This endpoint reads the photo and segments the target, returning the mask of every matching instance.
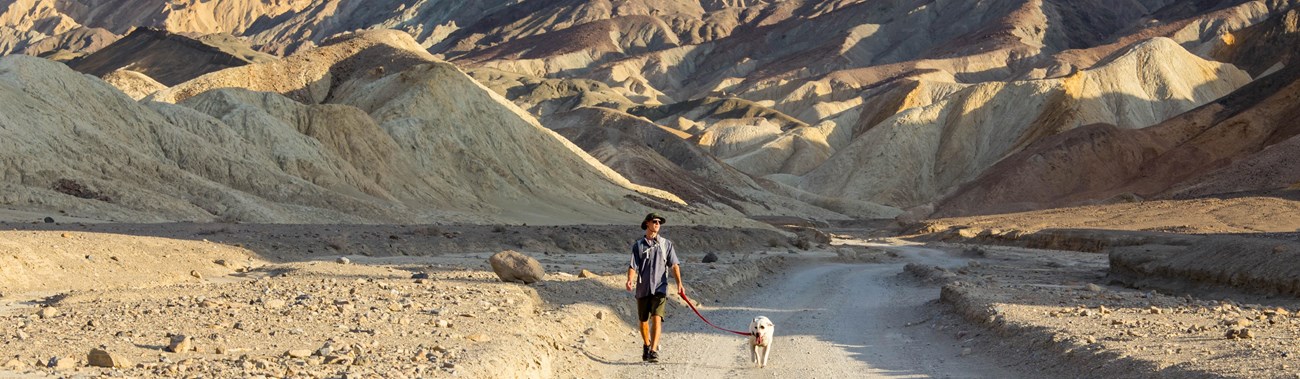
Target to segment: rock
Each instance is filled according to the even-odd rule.
[[[340,257],[336,259],[336,263],[345,265],[351,263],[350,259],[346,257]]]
[[[1084,286],[1084,287],[1087,291],[1094,292],[1101,292],[1105,289],[1095,284],[1090,283]]]
[[[430,279],[430,277],[429,273],[425,272],[418,272],[412,274],[411,279]]]
[[[1253,322],[1247,319],[1243,318],[1232,318],[1230,319],[1226,319],[1222,321],[1222,324],[1233,328],[1240,328],[1249,326],[1253,324]]]
[[[202,280],[203,278],[202,274],[200,273],[196,270],[192,270],[190,273],[191,276],[198,279]]]
[[[578,276],[578,277],[583,278],[591,278],[600,276],[588,270],[584,269],[583,269]]]
[[[17,358],[13,358],[4,363],[2,367],[8,369],[20,369],[24,368],[28,365]]]
[[[52,306],[50,307],[44,307],[38,312],[38,316],[42,319],[47,319],[55,317],[59,315],[60,313],[58,309]]]
[[[308,349],[295,349],[289,350],[284,355],[294,358],[306,358],[312,355],[312,351]]]
[[[476,342],[486,342],[491,341],[490,337],[482,333],[476,333],[466,336],[466,339]]]
[[[51,358],[46,365],[46,367],[53,368],[57,370],[65,370],[72,369],[77,367],[77,363],[74,359],[68,358],[61,358],[56,356]]]
[[[132,366],[132,363],[119,354],[113,354],[105,350],[96,348],[91,350],[88,354],[88,363],[90,366],[111,368],[128,368]]]
[[[493,270],[502,281],[509,282],[521,281],[526,284],[529,284],[541,281],[545,273],[538,261],[521,253],[511,250],[507,250],[495,254],[489,258],[489,262]]]
[[[190,337],[183,335],[172,335],[169,345],[165,349],[165,351],[179,353],[187,352],[193,350],[193,345],[192,340]]]
[[[52,217],[48,217],[48,216],[43,219],[44,223],[54,223],[55,221]]]
[[[712,252],[710,252],[703,257],[702,262],[703,263],[712,263],[717,262],[719,258],[718,257],[716,253]]]
[[[71,234],[67,233],[61,233],[61,237],[64,238],[71,238]]]
[[[973,354],[973,352],[971,348],[963,348],[960,354],[960,355],[964,357]]]
[[[595,315],[596,319],[601,320],[605,319],[605,315],[603,311],[598,311]]]
[[[451,323],[446,320],[445,320],[439,319],[441,320],[438,320],[434,323],[437,327],[442,328],[447,328],[451,326]]]
[[[1151,306],[1148,311],[1152,314],[1162,314],[1163,310],[1160,308],[1155,306]]]
[[[268,309],[276,309],[284,307],[286,304],[285,300],[276,299],[263,300],[264,307]]]

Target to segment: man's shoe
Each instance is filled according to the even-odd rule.
[[[650,350],[648,353],[648,361],[654,363],[659,361],[658,351]]]
[[[642,360],[647,362],[651,360],[651,355],[650,346],[648,345],[643,345],[643,349]]]

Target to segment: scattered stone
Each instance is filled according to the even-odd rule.
[[[295,349],[289,350],[284,355],[294,358],[306,358],[312,355],[312,351],[308,349]]]
[[[593,278],[598,276],[598,275],[588,270],[584,269],[583,269],[578,276],[578,277],[583,278]]]
[[[77,367],[77,363],[74,359],[68,358],[62,358],[57,356],[49,359],[45,367],[53,368],[57,370],[67,370],[72,369]]]
[[[43,219],[44,223],[54,223],[55,221],[52,217],[48,217],[48,216]]]
[[[190,337],[183,335],[172,335],[169,345],[165,349],[165,351],[177,353],[181,353],[191,351],[193,350],[193,343]]]
[[[203,278],[202,274],[200,273],[196,270],[192,270],[190,273],[191,276],[198,279],[202,280]]]
[[[1162,309],[1158,307],[1152,306],[1148,309],[1151,314],[1162,314],[1164,313]]]
[[[132,367],[132,363],[128,360],[119,354],[113,354],[105,350],[96,348],[91,350],[88,354],[88,363],[90,366],[111,368],[127,368]]]
[[[963,348],[960,354],[960,356],[964,356],[963,357],[973,354],[973,352],[971,348]]]
[[[430,277],[429,273],[425,272],[418,272],[413,274],[412,273],[411,279],[430,279]]]
[[[475,333],[465,337],[469,340],[476,342],[486,342],[491,341],[491,338],[486,335],[482,333]]]
[[[350,259],[346,257],[340,257],[336,259],[336,263],[346,265],[351,263]]]
[[[716,253],[712,252],[710,252],[703,257],[702,262],[703,263],[712,263],[717,262],[719,258],[718,257]]]
[[[540,264],[537,260],[518,252],[511,250],[507,250],[494,254],[489,259],[489,263],[496,274],[503,282],[516,282],[520,281],[526,284],[530,284],[541,281],[545,274]]]
[[[1093,292],[1103,292],[1104,288],[1095,284],[1091,283],[1088,284],[1083,287],[1088,291]]]
[[[286,304],[286,300],[276,299],[263,300],[264,308],[271,309],[276,309],[284,307]]]
[[[50,306],[51,307],[44,307],[38,311],[38,316],[42,319],[47,319],[55,317],[59,315],[60,313],[58,309],[54,307]]]
[[[61,237],[64,238],[71,238],[71,234],[67,233],[61,233]]]
[[[1222,323],[1227,326],[1234,328],[1241,328],[1249,326],[1253,324],[1253,322],[1245,318],[1232,318],[1228,319],[1224,319]]]
[[[595,315],[596,319],[601,320],[605,319],[605,315],[603,311],[597,311]]]
[[[440,319],[435,322],[436,326],[440,328],[447,328],[451,326],[451,323],[446,320]]]

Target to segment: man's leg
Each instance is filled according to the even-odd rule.
[[[657,315],[652,316],[653,322],[653,330],[651,336],[648,343],[651,347],[651,350],[657,352],[659,349],[659,341],[661,333],[662,321],[662,317]]]
[[[643,345],[648,346],[652,346],[651,340],[651,336],[649,328],[649,321],[640,321],[640,328],[641,334],[643,338]],[[658,324],[656,322],[656,330],[658,329],[657,326]]]

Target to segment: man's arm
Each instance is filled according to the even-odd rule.
[[[684,287],[682,282],[682,278],[680,273],[680,269],[678,264],[673,264],[672,268],[676,281],[677,286],[679,290],[679,294],[684,293]]]
[[[631,292],[635,283],[636,274],[636,270],[630,267],[628,271],[628,278],[626,284],[626,289]]]

